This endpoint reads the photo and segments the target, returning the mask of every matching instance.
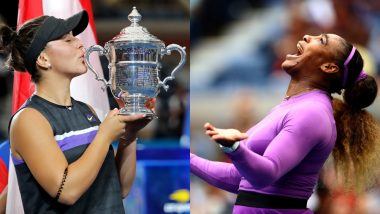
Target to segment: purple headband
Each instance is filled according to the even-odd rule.
[[[356,50],[356,49],[357,48],[353,47],[347,59],[345,60],[344,65],[344,76],[342,84],[343,88],[345,87],[347,79],[348,71],[347,65],[351,60]]]
[[[364,69],[360,72],[360,73],[358,77],[355,82],[357,82],[367,77],[367,74]]]
[[[349,55],[345,61],[344,64],[344,76],[342,84],[343,88],[345,87],[347,79],[348,71],[347,64],[348,66],[348,64],[351,60],[354,55],[354,54],[356,50],[355,46],[354,48],[353,46],[352,49]],[[367,76],[366,71],[365,73],[364,68],[360,73],[355,82],[357,82],[363,79]]]

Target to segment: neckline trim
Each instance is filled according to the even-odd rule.
[[[32,97],[32,98],[35,97],[41,100],[57,107],[66,109],[70,111],[73,109],[74,105],[74,99],[71,97],[70,96],[72,105],[67,105],[69,106],[64,105],[60,105],[52,102],[36,94],[35,93]]]
[[[296,102],[296,101],[305,96],[312,94],[319,94],[323,95],[322,94],[327,96],[330,100],[332,99],[331,95],[327,92],[319,89],[314,89],[314,90],[303,92],[305,93],[301,93],[294,96],[292,96],[288,99],[285,99],[285,97],[282,101],[283,104]]]

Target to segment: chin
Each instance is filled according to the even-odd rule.
[[[77,70],[75,71],[77,72],[72,73],[72,78],[74,78],[82,75],[86,73],[88,71],[84,69],[79,69]]]
[[[291,67],[290,63],[286,60],[281,64],[282,69],[287,72]]]
[[[295,69],[296,71],[296,65],[298,64],[297,62],[285,60],[281,65],[282,69],[287,73],[290,74],[294,72]]]
[[[80,74],[88,73],[87,72],[88,69],[86,67],[85,69],[81,70]]]
[[[88,73],[87,72],[88,68],[86,67],[88,66],[84,65],[79,69],[80,74]]]

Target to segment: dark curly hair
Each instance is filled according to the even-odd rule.
[[[23,72],[27,71],[24,62],[25,55],[36,33],[40,26],[48,16],[42,16],[31,20],[25,23],[17,32],[8,26],[4,25],[0,26],[0,53],[7,56],[6,66],[15,70]],[[30,73],[32,81],[36,83],[40,80],[40,74],[37,69],[37,72],[32,72],[28,71]]]
[[[374,184],[377,173],[378,164],[380,163],[380,130],[379,125],[374,117],[369,112],[364,109],[373,103],[377,95],[377,84],[375,80],[372,76],[368,75],[358,81],[359,75],[363,69],[363,59],[357,49],[347,65],[347,80],[345,86],[343,83],[344,62],[352,51],[353,45],[344,40],[342,43],[343,47],[342,52],[337,54],[340,76],[331,88],[333,92],[343,92],[343,100],[337,99],[333,100],[334,115],[336,123],[337,133],[337,138],[333,153],[334,163],[339,177],[343,178],[343,182],[348,189],[355,190],[359,192],[365,190]]]

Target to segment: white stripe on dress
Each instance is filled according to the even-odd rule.
[[[82,130],[66,132],[66,133],[60,135],[56,135],[55,138],[56,141],[59,141],[65,139],[65,138],[77,135],[85,134],[99,129],[99,126],[92,126],[94,127],[87,128]]]

